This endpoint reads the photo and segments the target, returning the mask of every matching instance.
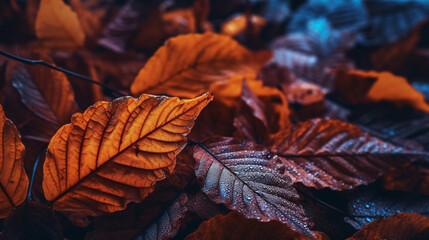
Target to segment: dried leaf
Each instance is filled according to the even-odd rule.
[[[83,46],[85,39],[85,34],[81,26],[78,18],[75,12],[61,0],[41,0],[38,11],[35,25],[36,35],[43,43],[46,47],[58,49],[74,49]]]
[[[347,240],[355,240],[378,239],[408,239],[423,240],[429,238],[429,217],[424,217],[417,213],[398,213],[391,216],[387,218],[381,218],[367,225],[362,229]]]
[[[366,189],[362,189],[354,193],[354,194],[348,204],[348,212],[350,215],[363,216],[369,216],[364,218],[350,217],[346,217],[344,220],[356,229],[360,229],[369,223],[375,220],[379,217],[386,217],[392,214],[403,212],[411,213],[414,212],[418,212],[429,216],[429,204],[428,197],[412,193],[408,193],[393,191],[387,191],[379,189],[375,187],[367,187]]]
[[[247,219],[239,213],[233,211],[224,216],[222,215],[218,215],[212,218],[208,221],[202,223],[197,230],[185,238],[187,240],[197,240],[201,239],[210,240],[216,239],[217,240],[223,239],[236,240],[244,239],[249,240],[270,239],[275,240],[301,240],[312,239],[327,240],[329,238],[319,233],[316,233],[314,238],[309,238],[292,231],[285,225],[277,221],[272,221],[267,223],[263,223],[253,219]]]
[[[5,220],[5,225],[3,231],[3,239],[16,240],[29,239],[40,240],[44,240],[48,239],[53,240],[60,240],[64,239],[62,232],[62,228],[60,223],[54,212],[47,206],[37,202],[31,201],[17,208],[13,214]]]
[[[399,191],[414,192],[429,195],[429,167],[423,164],[419,164],[417,163],[402,168],[387,174],[382,178],[383,184],[383,188],[389,190],[395,190]]]
[[[269,133],[268,126],[268,121],[265,115],[264,111],[264,107],[262,103],[253,93],[250,89],[248,85],[246,80],[243,81],[241,100],[241,105],[238,113],[234,119],[234,125],[237,129],[233,136],[239,137],[243,137],[257,143],[261,143],[265,142],[268,138]]]
[[[11,120],[7,119],[4,113],[1,104],[0,106],[0,181],[0,218],[7,217],[14,209],[24,202],[27,193],[29,182],[23,166],[23,160],[25,148],[21,141],[19,133],[16,127]]]
[[[198,114],[212,98],[208,93],[194,99],[181,101],[177,98],[172,98],[149,95],[143,95],[138,99],[127,97],[119,98],[112,102],[98,102],[89,108],[82,114],[75,114],[71,123],[62,127],[52,139],[48,147],[44,168],[43,188],[47,199],[52,203],[55,210],[70,211],[86,211],[90,215],[94,215],[121,210],[125,208],[127,203],[131,201],[141,202],[149,193],[153,191],[155,182],[161,180],[175,168],[175,156],[182,150],[186,143],[186,136],[189,132]]]
[[[216,82],[223,82],[229,77],[236,74],[252,73],[256,73],[268,59],[267,52],[253,53],[241,46],[235,41],[229,37],[211,33],[203,34],[188,34],[169,39],[149,60],[139,73],[131,86],[131,91],[134,96],[144,93],[158,94],[162,93],[182,97],[194,97],[208,90],[211,85]]]
[[[231,18],[224,23],[221,28],[221,32],[226,35],[233,37],[237,37],[241,35],[242,38],[245,33],[246,33],[246,29],[248,24],[247,22],[247,18],[245,14],[239,14]],[[254,14],[250,16],[250,23],[252,27],[252,34],[254,34],[254,36],[258,36],[263,28],[265,27],[266,23],[265,19],[262,17]]]
[[[187,146],[177,157],[177,163],[173,173],[164,180],[156,184],[155,191],[148,196],[142,203],[136,204],[130,203],[125,211],[116,212],[112,214],[96,217],[93,222],[94,230],[86,235],[86,239],[104,239],[108,238],[115,239],[134,239],[140,235],[150,235],[150,233],[157,235],[156,231],[158,231],[160,237],[168,235],[168,231],[163,231],[165,226],[160,226],[165,223],[170,224],[170,229],[177,227],[181,224],[181,217],[187,209],[187,204],[179,204],[187,201],[189,195],[188,191],[197,185],[193,183],[194,175],[193,167],[195,162],[192,156],[191,148]],[[174,221],[169,222],[168,213],[172,217]],[[172,209],[179,210],[171,212]],[[187,196],[181,196],[182,194]]]
[[[368,23],[360,34],[358,38],[359,43],[369,46],[377,45],[394,42],[408,33],[409,30],[420,21],[427,17],[429,6],[428,1],[417,1],[413,0],[395,1],[374,0],[370,1],[364,1],[369,13],[368,19]]]
[[[120,10],[109,24],[105,28],[103,31],[102,36],[98,41],[99,44],[115,52],[120,53],[124,53],[126,49],[126,46],[132,35],[139,29],[141,22],[142,17],[145,12],[146,3],[142,1],[128,0],[124,6]]]
[[[40,66],[28,66],[20,64],[14,70],[11,77],[12,79],[12,84],[19,93],[23,104],[37,116],[52,124],[57,128],[69,122],[72,115],[80,110],[75,100],[74,92],[65,74],[55,70]],[[48,56],[42,54],[42,55],[45,60]]]
[[[411,86],[404,77],[396,76],[388,72],[382,72],[353,70],[340,69],[336,70],[335,88],[342,98],[351,103],[388,101],[400,105],[406,105],[414,107],[414,108],[422,111],[429,112],[429,106],[425,101],[425,97]]]
[[[369,135],[356,126],[351,124],[336,120],[329,120],[316,119],[296,124],[289,129],[279,133],[272,138],[271,149],[274,153],[279,155],[282,162],[286,168],[286,173],[291,177],[294,182],[300,182],[309,187],[314,187],[319,189],[328,187],[334,190],[340,190],[351,189],[357,186],[375,181],[379,177],[390,169],[401,166],[410,161],[416,159],[418,155],[382,141]]]
[[[172,203],[154,223],[144,230],[144,232],[135,239],[138,240],[152,240],[150,239],[166,240],[170,239],[176,235],[179,229],[180,225],[180,220],[184,217],[187,210],[186,206],[188,199],[186,194],[183,193],[177,197]]]
[[[228,208],[239,212],[248,218],[255,219],[265,222],[275,220],[285,223],[294,231],[310,236],[313,235],[308,227],[307,219],[302,208],[299,204],[299,196],[296,191],[290,178],[285,174],[280,173],[277,157],[273,155],[263,147],[247,141],[240,141],[230,138],[215,138],[209,140],[207,145],[203,148],[200,146],[195,148],[194,157],[197,161],[195,172],[197,177],[201,183],[203,192],[206,193],[211,200],[217,203],[222,203]],[[249,150],[243,151],[246,146]]]

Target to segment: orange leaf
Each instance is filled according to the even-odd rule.
[[[98,102],[89,108],[82,114],[78,113],[73,116],[71,124],[64,125],[55,135],[49,144],[44,168],[43,188],[47,200],[51,201],[55,210],[72,211],[81,211],[93,215],[125,209],[127,203],[131,201],[141,202],[154,188],[155,182],[164,179],[167,174],[171,173],[175,166],[175,157],[186,145],[186,136],[190,131],[200,111],[211,101],[212,97],[208,93],[197,98],[189,100],[180,100],[174,97],[170,98],[163,96],[143,95],[138,99],[123,97],[110,102]]]
[[[1,104],[0,106],[0,181],[0,219],[8,216],[16,207],[24,202],[26,195],[29,183],[27,176],[23,167],[23,157],[25,148],[21,141],[19,132],[11,120],[7,119],[4,113]]]
[[[313,232],[316,236],[313,238],[309,238],[292,231],[285,224],[275,221],[265,223],[252,219],[248,219],[233,210],[232,212],[224,216],[218,215],[207,221],[203,222],[195,232],[187,236],[185,240],[202,239],[208,240],[217,239],[223,239],[238,240],[245,239],[249,240],[270,239],[274,240],[277,239],[299,240],[312,239],[330,239],[322,233]]]
[[[388,101],[400,105],[406,105],[414,107],[414,108],[422,111],[429,112],[429,106],[425,101],[424,96],[410,85],[405,78],[391,74],[390,72],[383,72],[351,70],[340,69],[336,71],[335,87],[337,92],[347,101],[351,103]]]
[[[233,75],[237,74],[252,73],[256,74],[257,72],[267,60],[268,56],[267,52],[253,53],[237,43],[236,41],[229,37],[212,33],[207,33],[203,34],[188,34],[172,38],[165,43],[149,60],[139,73],[131,86],[131,91],[134,96],[144,93],[158,94],[163,93],[175,96],[186,97],[194,97],[208,90],[211,85],[216,82],[222,82]]]
[[[38,13],[37,14],[35,28],[37,38],[41,40],[46,47],[58,49],[73,49],[82,46],[85,40],[85,34],[81,26],[78,18],[75,12],[61,0],[41,0]]]
[[[387,218],[381,218],[364,226],[361,230],[348,239],[349,240],[379,239],[429,239],[429,218],[421,215],[417,213],[398,213],[391,216]]]

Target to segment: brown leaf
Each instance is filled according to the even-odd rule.
[[[226,105],[238,109],[240,101],[244,79],[245,78],[250,89],[257,97],[263,103],[270,133],[276,133],[281,129],[285,128],[290,124],[288,103],[283,93],[276,88],[264,85],[263,81],[256,80],[254,74],[249,74],[245,75],[237,75],[232,77],[225,83],[213,85],[210,91],[214,93],[215,101],[220,101]]]
[[[387,174],[383,177],[383,187],[388,190],[395,190],[411,192],[418,192],[429,196],[429,167],[415,163],[415,164],[410,165],[394,171]]]
[[[172,229],[176,229],[181,223],[181,218],[187,209],[187,204],[180,204],[187,202],[188,197],[193,197],[187,192],[195,186],[194,181],[194,172],[193,167],[195,162],[192,156],[192,148],[187,146],[177,157],[177,163],[173,173],[164,180],[156,184],[155,189],[142,203],[136,204],[129,204],[126,210],[106,215],[96,217],[93,222],[94,230],[86,235],[86,239],[104,239],[108,238],[115,239],[134,239],[139,235],[158,235],[159,237],[166,236],[171,233],[162,230],[168,226]],[[174,221],[169,222],[170,218]],[[173,209],[178,210],[172,212]]]
[[[424,217],[417,213],[398,213],[391,216],[387,218],[381,218],[369,224],[364,227],[350,238],[347,240],[385,239],[408,239],[423,240],[429,238],[429,217]]]
[[[296,191],[290,178],[285,174],[280,173],[282,166],[276,163],[279,157],[273,155],[263,147],[248,141],[240,141],[230,138],[213,138],[207,141],[206,147],[197,146],[194,151],[194,157],[197,162],[195,169],[196,175],[202,185],[201,189],[213,201],[217,203],[222,203],[228,208],[239,212],[248,218],[255,219],[264,222],[275,220],[285,223],[294,231],[310,236],[313,236],[307,225],[308,219],[305,217],[303,209],[299,204],[299,196]],[[249,149],[243,151],[244,146]]]
[[[250,89],[248,85],[246,79],[243,82],[241,98],[240,99],[240,108],[238,113],[234,119],[234,125],[237,129],[233,136],[239,137],[243,137],[253,141],[257,143],[261,143],[265,142],[268,138],[269,133],[268,126],[268,121],[265,115],[264,111],[264,107],[261,101],[253,93]]]
[[[245,14],[238,14],[224,22],[221,28],[221,32],[226,35],[233,37],[240,37],[238,36],[244,37],[248,23],[247,22],[247,18]],[[266,21],[263,17],[256,15],[251,15],[250,19],[250,23],[252,26],[252,35],[253,33],[255,37],[259,35],[261,30],[266,26]]]
[[[75,100],[74,92],[64,73],[43,66],[35,65],[35,66],[19,64],[14,69],[11,76],[12,84],[19,93],[21,98],[22,103],[36,115],[40,118],[54,125],[58,129],[60,126],[69,122],[72,115],[80,110]],[[39,58],[52,60],[45,54],[34,54],[34,56],[42,56]]]
[[[31,201],[22,206],[18,207],[12,215],[5,220],[5,226],[3,230],[3,239],[18,240],[26,239],[43,240],[49,239],[54,240],[59,240],[64,239],[60,223],[54,212],[47,206],[37,202]]]
[[[353,104],[365,102],[373,102],[388,101],[398,105],[407,105],[422,111],[429,112],[429,106],[425,101],[424,96],[410,85],[404,77],[396,76],[388,72],[362,71],[358,70],[336,69],[335,88],[340,97],[348,102]]]
[[[194,97],[208,90],[213,83],[220,82],[224,82],[229,77],[236,74],[256,73],[259,69],[267,60],[268,56],[267,52],[252,53],[248,50],[229,37],[211,33],[203,34],[188,34],[169,39],[149,60],[139,73],[131,86],[131,91],[134,96],[144,93],[158,94],[162,93],[182,97]]]
[[[85,34],[81,26],[78,18],[75,12],[61,0],[41,0],[38,11],[35,25],[36,35],[43,43],[47,47],[57,49],[74,49],[83,46],[85,39]]]
[[[21,141],[19,133],[16,127],[11,120],[7,119],[4,113],[1,104],[0,107],[0,218],[7,217],[14,209],[24,202],[27,193],[29,182],[23,166],[23,160],[25,148]]]
[[[64,125],[53,137],[48,147],[44,168],[43,188],[47,199],[52,203],[55,210],[70,211],[87,211],[87,215],[94,215],[122,210],[129,201],[141,202],[154,188],[155,182],[164,179],[167,174],[173,171],[175,164],[175,156],[182,150],[186,143],[186,137],[199,113],[212,99],[208,93],[197,98],[189,100],[182,100],[160,96],[143,95],[138,99],[127,97],[118,98],[112,102],[98,102],[89,108],[82,114],[74,114],[71,124]]]
[[[247,219],[239,213],[233,211],[226,215],[218,215],[212,218],[208,221],[202,223],[196,231],[186,237],[186,240],[197,240],[201,239],[210,240],[214,239],[221,240],[219,239],[240,240],[240,239],[253,240],[265,239],[288,240],[323,239],[328,240],[329,238],[320,233],[315,233],[315,238],[308,238],[290,230],[290,228],[286,225],[276,221],[265,223],[252,219]]]
[[[120,10],[109,24],[104,29],[101,37],[98,41],[99,44],[115,52],[120,53],[124,53],[126,49],[126,46],[131,37],[139,28],[141,24],[141,19],[145,12],[144,11],[148,4],[141,1],[128,0],[125,4]]]
[[[314,187],[318,189],[329,187],[334,190],[340,190],[351,189],[359,185],[371,183],[390,169],[396,168],[401,166],[408,162],[417,158],[417,154],[405,150],[377,139],[364,132],[357,126],[337,120],[331,120],[316,119],[296,124],[289,129],[279,133],[272,138],[271,149],[274,153],[279,155],[286,168],[286,174],[293,179],[294,182],[300,182],[309,187]]]
[[[81,0],[71,0],[70,5],[77,15],[81,24],[81,25],[86,37],[86,41],[91,43],[91,45],[95,45],[96,38],[97,38],[101,31],[101,19],[95,14],[85,7]]]

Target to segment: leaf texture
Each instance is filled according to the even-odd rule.
[[[179,229],[180,225],[180,220],[185,217],[185,212],[186,214],[187,209],[186,205],[188,200],[186,193],[182,193],[164,212],[164,214],[145,230],[144,233],[139,236],[136,240],[167,240],[173,238],[177,233]]]
[[[262,147],[247,141],[238,141],[232,138],[215,138],[208,141],[206,147],[197,146],[195,150],[194,157],[197,161],[195,171],[197,177],[202,185],[202,191],[207,194],[210,199],[217,203],[222,203],[231,210],[236,210],[248,218],[257,219],[264,222],[275,220],[285,223],[294,231],[311,236],[312,234],[308,227],[307,219],[302,208],[299,204],[299,196],[296,191],[290,178],[285,174],[281,174],[281,167],[276,162],[278,158]],[[245,145],[249,150],[243,150]]]
[[[233,134],[237,137],[243,137],[247,139],[251,140],[257,143],[261,143],[267,140],[269,132],[268,127],[268,121],[264,111],[264,105],[251,90],[248,85],[246,79],[243,82],[241,98],[240,99],[240,108],[237,114],[234,119],[234,125],[238,130]]]
[[[229,77],[236,74],[252,73],[256,73],[268,59],[269,55],[265,52],[257,53],[253,53],[237,43],[236,41],[229,37],[212,33],[207,33],[203,34],[189,34],[176,37],[169,39],[149,60],[139,73],[131,86],[131,91],[134,96],[144,93],[158,94],[162,93],[182,97],[194,97],[208,90],[211,85],[216,82],[223,82]]]
[[[417,213],[398,213],[391,216],[387,218],[381,218],[367,225],[362,229],[347,240],[381,239],[408,239],[423,240],[429,238],[429,217],[424,217]]]
[[[352,70],[340,69],[336,71],[335,87],[337,92],[339,92],[342,98],[351,103],[372,102],[388,101],[398,105],[407,105],[422,111],[429,112],[429,105],[425,100],[424,95],[419,92],[408,83],[406,78],[394,75],[389,72],[383,72]],[[345,91],[345,90],[354,89],[351,91]],[[348,92],[348,96],[344,93]]]
[[[172,172],[176,163],[174,158],[186,145],[186,136],[190,131],[199,113],[212,99],[211,94],[205,94],[197,98],[189,100],[183,100],[161,96],[143,95],[138,99],[127,97],[117,99],[112,102],[98,102],[89,108],[82,114],[74,114],[71,124],[64,125],[53,137],[48,147],[44,168],[43,188],[47,200],[51,201],[54,209],[66,211],[86,211],[90,216],[124,209],[127,203],[131,201],[141,202],[154,188],[155,182],[164,179],[166,175]]]
[[[208,221],[202,223],[197,230],[185,238],[187,240],[197,240],[201,239],[210,240],[219,240],[221,239],[238,240],[244,239],[249,240],[269,239],[276,240],[294,240],[317,239],[330,239],[321,237],[318,233],[315,238],[308,238],[292,231],[285,225],[279,222],[275,221],[263,223],[253,219],[247,219],[243,216],[235,211],[231,211],[230,213],[224,216],[222,215],[218,215],[212,218]]]
[[[46,47],[58,49],[74,49],[83,45],[85,40],[85,34],[81,26],[78,18],[75,12],[61,0],[41,0],[38,11],[35,25],[36,35],[39,40],[41,40]]]
[[[60,126],[69,122],[72,115],[80,110],[75,100],[74,92],[65,74],[55,70],[39,66],[30,66],[18,65],[12,73],[12,83],[14,87],[19,93],[23,104],[39,117],[59,128]]]
[[[24,202],[27,192],[29,182],[23,166],[23,160],[25,148],[21,141],[20,135],[16,127],[11,120],[7,119],[4,113],[1,104],[0,107],[0,219],[8,216],[14,209]]]
[[[334,190],[341,190],[350,189],[359,185],[366,184],[374,181],[384,173],[393,168],[402,166],[407,162],[417,159],[417,153],[409,152],[399,147],[384,142],[365,133],[357,126],[337,120],[331,120],[315,119],[294,125],[288,130],[284,130],[272,139],[271,149],[274,153],[280,155],[282,162],[286,167],[287,174],[292,178],[294,182],[301,182],[308,187],[323,188],[328,187]]]
[[[429,217],[429,204],[428,197],[423,195],[412,193],[408,193],[397,191],[387,191],[368,186],[370,187],[361,189],[355,192],[348,204],[348,214],[360,216],[369,216],[365,218],[359,218],[347,217],[343,219],[356,229],[360,229],[369,223],[375,220],[379,217],[386,217],[393,214],[401,212],[408,212],[406,213],[418,212]]]

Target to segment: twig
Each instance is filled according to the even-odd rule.
[[[119,91],[108,86],[103,83],[99,82],[88,77],[82,75],[63,68],[52,65],[42,60],[32,60],[23,58],[0,50],[0,55],[2,55],[6,57],[26,64],[33,65],[41,65],[72,76],[86,81],[90,83],[98,85],[108,90],[117,95],[116,97],[125,96],[124,94]]]
[[[33,167],[32,174],[30,181],[29,187],[28,188],[27,197],[27,201],[31,201],[33,200],[32,195],[32,190],[36,173],[40,160],[45,152],[47,147],[47,145],[43,146],[40,152],[37,157]]]

